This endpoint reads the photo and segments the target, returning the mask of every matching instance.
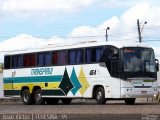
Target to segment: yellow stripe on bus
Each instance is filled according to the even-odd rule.
[[[23,86],[25,86],[29,87],[30,91],[31,92],[34,86],[40,86],[42,90],[43,89],[58,89],[59,87],[60,82],[48,82],[48,86],[45,86],[45,83],[40,83],[42,82],[38,83],[13,83],[15,84],[9,83],[5,83],[4,86],[4,90],[21,90]]]

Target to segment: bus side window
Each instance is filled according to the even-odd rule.
[[[13,56],[12,57],[12,68],[21,68],[23,65],[23,60],[22,55],[15,55]]]
[[[21,68],[23,67],[23,56],[22,55],[18,55],[17,58],[18,62],[17,60],[17,64],[18,66],[16,67]]]
[[[107,59],[107,57],[109,49],[107,48],[106,47],[103,51],[102,55],[100,59],[100,62],[105,62]]]
[[[35,54],[25,54],[23,58],[23,65],[24,67],[35,66],[36,64],[36,58]]]
[[[75,64],[76,62],[76,50],[70,50],[68,56],[69,60],[68,61],[69,64]]]
[[[83,63],[83,50],[79,49],[81,50],[70,50],[68,56],[68,63],[72,65],[73,64],[79,64]]]
[[[59,51],[58,54],[58,65],[65,65],[66,63],[66,51]]]
[[[44,66],[44,53],[38,53],[37,56],[37,65],[40,66]]]
[[[79,64],[83,63],[83,50],[77,50],[76,59],[76,63]]]
[[[11,57],[9,56],[5,56],[4,63],[5,63],[4,66],[5,69],[10,69],[10,66],[11,62],[10,64],[11,60]]]
[[[36,58],[35,54],[31,54],[30,57],[30,66],[35,66],[36,64]]]
[[[96,62],[96,48],[92,48],[91,57],[91,62]]]
[[[43,53],[38,53],[37,56],[37,65],[40,66],[47,66],[51,65],[51,53],[49,52],[41,52]]]
[[[93,59],[94,57],[94,61],[91,62],[100,62],[100,60],[102,56],[104,50],[102,49],[104,48],[93,48],[95,49],[91,50],[95,52],[92,52],[92,56],[94,56]]]
[[[118,50],[116,48],[106,48],[103,55],[103,57],[105,57],[103,58],[104,60],[111,60],[111,59],[118,58]],[[105,58],[105,59],[104,58]]]
[[[117,59],[119,56],[118,49],[114,48],[113,49],[113,59]]]
[[[86,53],[85,56],[85,62],[87,63],[96,62],[100,62],[104,49],[99,47],[97,48],[87,48],[85,52]]]
[[[12,68],[17,68],[18,64],[17,66],[17,56],[15,55],[16,56],[12,56]]]
[[[30,59],[28,54],[26,54],[25,56],[24,54],[23,61],[23,65],[24,67],[28,67],[30,62]]]
[[[86,50],[85,48],[85,63],[91,63],[91,48],[87,48]]]
[[[49,52],[45,52],[44,57],[45,55],[44,59],[44,63],[46,67],[47,66],[51,65],[51,53]]]
[[[57,65],[58,63],[58,52],[56,51],[57,52],[53,52],[52,55],[52,63],[53,65]]]

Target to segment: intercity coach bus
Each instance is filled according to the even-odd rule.
[[[130,45],[125,44],[108,42],[99,42],[91,41],[77,44],[67,45],[58,45],[60,46],[53,45],[43,48],[29,50],[9,52],[4,56],[4,72],[3,76],[4,86],[4,95],[12,97],[21,97],[24,104],[28,105],[31,104],[58,104],[59,100],[61,100],[63,104],[70,104],[73,99],[81,98],[86,99],[96,99],[98,104],[105,104],[107,100],[124,100],[126,104],[133,105],[135,102],[136,98],[147,97],[152,97],[157,94],[157,71],[159,70],[158,65],[158,60],[155,59],[155,54],[153,49],[141,43],[129,44]]]

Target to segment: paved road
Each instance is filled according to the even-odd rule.
[[[140,120],[153,120],[151,119],[143,119],[143,117],[149,118],[147,117],[149,116],[155,119],[156,120],[160,120],[160,103],[154,102],[138,101],[137,100],[135,105],[125,105],[124,101],[109,101],[104,105],[97,105],[95,101],[93,100],[85,100],[87,101],[81,100],[75,100],[70,104],[72,105],[64,105],[60,103],[59,105],[24,105],[20,102],[21,103],[6,103],[0,104],[0,112],[1,116],[0,119],[2,119],[2,114],[28,114],[49,115],[62,115],[64,118],[68,116],[65,115],[73,115],[69,117],[72,118],[77,118],[77,116],[79,116],[78,118],[83,118],[89,119],[89,118],[93,120],[99,118],[101,118],[101,120],[106,119],[106,117],[108,117],[112,120],[117,119],[117,117],[121,120],[121,118],[125,120],[131,119],[135,120],[139,119]],[[46,119],[46,116],[40,116],[40,119]],[[35,117],[38,119],[39,119],[37,116]],[[127,116],[128,118],[128,119],[126,118]]]

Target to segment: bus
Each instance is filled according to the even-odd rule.
[[[36,104],[57,104],[60,100],[64,104],[70,104],[73,99],[95,99],[98,104],[105,104],[107,100],[124,100],[127,105],[131,105],[135,104],[136,98],[144,98],[151,97],[155,96],[158,92],[157,87],[157,71],[159,70],[158,65],[159,64],[157,59],[155,59],[155,54],[152,48],[141,43],[129,44],[124,44],[116,42],[101,42],[92,41],[88,42],[83,42],[75,44],[67,45],[48,45],[47,47],[20,51],[8,52],[4,57],[4,70],[3,74],[4,88],[4,96],[17,97],[21,97],[23,102],[25,105]]]

